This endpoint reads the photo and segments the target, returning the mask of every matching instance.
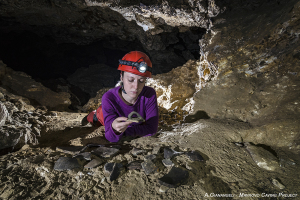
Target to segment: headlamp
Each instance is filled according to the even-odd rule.
[[[152,74],[152,68],[148,66],[146,62],[135,62],[123,60],[119,60],[119,64],[124,65],[126,65],[131,66],[136,68],[139,72],[144,73],[147,71],[151,72]]]

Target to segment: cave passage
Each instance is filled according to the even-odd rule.
[[[96,72],[104,76],[108,75],[106,79],[114,79],[110,81],[103,81],[96,84],[94,80],[92,84],[99,85],[97,89],[98,90],[104,87],[113,87],[119,79],[119,72],[116,70],[118,66],[118,60],[130,51],[136,50],[144,52],[148,54],[153,64],[153,75],[168,72],[175,68],[184,64],[190,59],[195,60],[200,58],[198,41],[202,37],[206,30],[202,28],[194,27],[189,27],[183,32],[175,27],[171,33],[164,32],[157,35],[158,40],[163,43],[164,48],[156,50],[149,50],[145,49],[142,43],[137,39],[130,41],[123,40],[111,35],[88,44],[60,43],[51,35],[39,34],[27,30],[17,29],[0,32],[0,59],[9,67],[16,71],[21,71],[26,73],[36,80],[52,90],[57,92],[57,85],[68,85],[73,93],[80,96],[82,104],[86,103],[90,97],[95,96],[95,89],[93,93],[85,91],[80,85],[74,85],[68,81],[68,78],[78,70],[89,69],[90,66],[95,65],[102,64],[111,69],[100,70],[91,72],[92,77]]]

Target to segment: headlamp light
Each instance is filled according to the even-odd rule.
[[[126,65],[134,67],[141,73],[146,73],[144,72],[148,71],[152,73],[152,68],[148,66],[146,62],[135,62],[123,60],[119,60],[119,63],[122,65]]]
[[[143,62],[139,63],[139,65],[137,67],[138,71],[142,73],[145,73],[147,71],[147,67],[148,67],[146,63],[144,62]]]

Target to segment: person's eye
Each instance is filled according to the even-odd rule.
[[[139,79],[140,83],[144,83],[145,81],[145,79],[140,79],[140,81]]]
[[[134,79],[130,79],[127,81],[131,82],[134,82]]]

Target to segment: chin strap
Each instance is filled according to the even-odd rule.
[[[122,81],[121,86],[122,92],[125,94],[127,94],[124,88],[123,82]]]

